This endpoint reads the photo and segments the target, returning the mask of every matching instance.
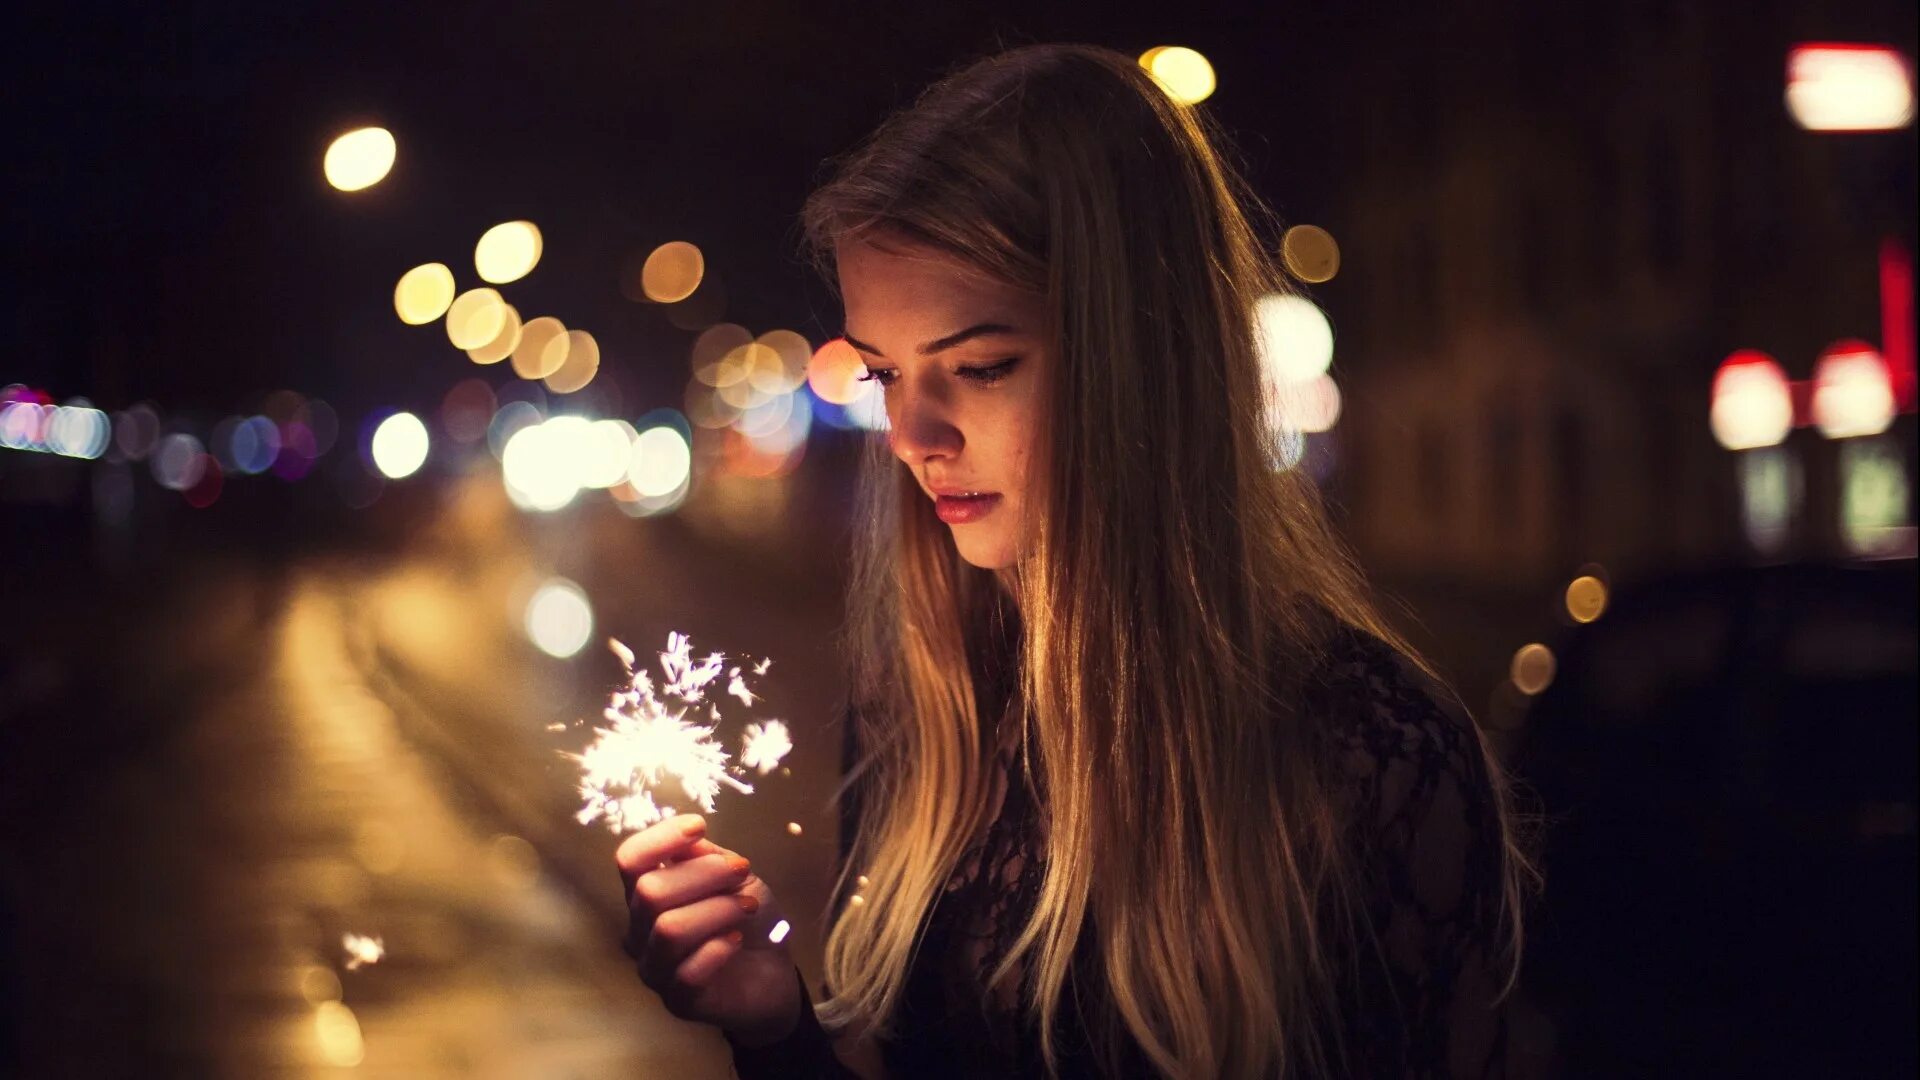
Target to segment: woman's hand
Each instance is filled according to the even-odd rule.
[[[768,930],[781,920],[771,889],[751,871],[747,860],[705,839],[705,819],[690,813],[659,822],[621,842],[615,857],[626,889],[631,923],[622,948],[636,961],[641,980],[661,996],[670,1012],[684,1019],[715,1025],[751,1046],[778,1041],[798,1024],[800,1003],[798,977],[785,944],[767,941]]]

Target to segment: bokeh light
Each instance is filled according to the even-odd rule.
[[[525,400],[502,401],[488,426],[487,433],[489,448],[495,458],[504,460],[506,448],[513,436],[525,429],[543,422],[545,415],[541,406]]]
[[[338,430],[337,413],[323,400],[317,398],[304,401],[295,411],[288,424],[304,426],[311,435],[313,455],[322,454],[331,449],[337,438]],[[283,432],[282,443],[289,440]]]
[[[492,341],[480,347],[466,350],[467,355],[475,364],[488,365],[498,363],[512,354],[518,346],[523,335],[523,326],[517,309],[509,304],[504,306],[504,315],[500,331]]]
[[[674,303],[687,299],[699,288],[705,273],[704,255],[696,245],[681,240],[660,245],[646,259],[641,272],[641,289],[646,298],[658,303]]]
[[[396,312],[402,321],[410,325],[423,325],[432,322],[447,313],[456,293],[455,279],[449,267],[442,263],[435,262],[415,266],[402,275],[395,287],[394,304]]]
[[[257,415],[246,419],[235,428],[230,439],[229,453],[236,471],[255,476],[269,469],[279,456],[282,444],[280,428],[269,417]]]
[[[643,430],[634,441],[627,480],[640,496],[657,498],[670,495],[689,481],[692,460],[690,443],[681,432],[663,424]]]
[[[1272,393],[1272,421],[1281,429],[1308,434],[1328,431],[1338,422],[1343,400],[1337,385],[1325,372],[1304,381],[1286,384],[1275,388]]]
[[[155,481],[163,487],[177,491],[185,491],[199,480],[207,459],[202,444],[192,434],[177,432],[160,439],[149,466]]]
[[[825,343],[813,354],[808,365],[808,382],[816,396],[823,401],[842,406],[849,405],[874,390],[874,384],[861,380],[866,368],[857,350],[842,338],[836,338]]]
[[[1215,72],[1209,61],[1197,51],[1183,46],[1161,46],[1149,50],[1139,58],[1140,64],[1166,91],[1173,100],[1182,105],[1194,105],[1212,95],[1217,85]]]
[[[561,394],[573,393],[583,388],[593,380],[599,369],[601,355],[597,340],[587,331],[575,329],[567,331],[565,352],[560,366],[542,379],[549,391]]]
[[[1256,301],[1254,313],[1256,340],[1263,366],[1269,378],[1277,384],[1303,382],[1326,372],[1331,364],[1334,347],[1331,327],[1323,311],[1304,297],[1281,294],[1269,294]]]
[[[203,453],[200,457],[200,465],[196,479],[192,484],[182,490],[182,495],[189,506],[198,509],[208,508],[217,500],[224,486],[224,473],[218,461],[212,455]]]
[[[1283,236],[1281,247],[1282,259],[1289,273],[1299,280],[1309,283],[1322,283],[1330,280],[1337,274],[1340,264],[1340,250],[1332,235],[1326,230],[1317,226],[1304,224],[1290,227]]]
[[[607,489],[621,483],[628,475],[636,433],[624,420],[598,420],[590,423],[581,443],[582,456],[577,464],[579,485],[584,488]]]
[[[358,191],[374,185],[386,177],[395,162],[397,151],[396,141],[389,131],[380,127],[365,127],[339,135],[329,146],[323,158],[323,170],[328,183],[342,192]]]
[[[564,578],[554,577],[541,584],[528,603],[525,614],[525,629],[531,641],[542,651],[553,657],[564,659],[576,655],[592,637],[594,622],[591,604],[581,587]]]
[[[494,393],[485,380],[475,377],[460,381],[448,390],[442,401],[439,416],[442,429],[457,443],[471,443],[485,437],[497,406]]]
[[[532,381],[541,380],[559,370],[565,362],[570,343],[567,328],[559,319],[548,316],[542,316],[526,322],[522,330],[519,341],[511,353],[513,370],[520,378]]]
[[[1904,56],[1892,48],[1859,44],[1799,45],[1789,52],[1785,99],[1789,112],[1802,128],[1819,131],[1872,131],[1901,129],[1912,122],[1914,113],[1913,73]]]
[[[755,342],[764,352],[758,357],[749,377],[758,389],[770,394],[788,394],[798,388],[805,379],[813,350],[811,345],[804,336],[792,330],[776,329],[760,335]]]
[[[1793,425],[1794,413],[1788,380],[1780,366],[1770,355],[1756,350],[1740,350],[1726,357],[1713,380],[1710,413],[1710,426],[1717,441],[1729,450],[1743,450],[1775,445],[1782,441]]]
[[[338,1000],[325,1000],[316,1005],[314,1020],[316,1039],[320,1057],[327,1065],[345,1068],[357,1067],[364,1060],[365,1046],[360,1027],[353,1010]]]
[[[1815,366],[1811,407],[1814,421],[1823,435],[1833,439],[1851,438],[1876,435],[1887,430],[1897,413],[1889,367],[1881,353],[1863,341],[1843,339],[1823,351]]]
[[[1552,651],[1545,644],[1531,643],[1518,650],[1512,660],[1510,667],[1510,677],[1513,683],[1521,692],[1530,696],[1539,694],[1551,684],[1556,670],[1556,660]]]
[[[580,490],[580,463],[586,455],[590,422],[578,416],[562,416],[520,428],[508,438],[501,456],[503,481],[510,499],[520,508],[546,512],[557,510],[571,503]]]
[[[463,350],[478,349],[491,343],[500,335],[505,325],[507,305],[498,291],[488,287],[479,287],[461,294],[452,302],[446,314],[446,327],[448,338],[455,347]]]
[[[134,405],[116,417],[114,424],[115,443],[120,452],[130,460],[142,460],[152,451],[159,438],[160,424],[157,412],[150,406],[144,403]]]
[[[522,279],[536,267],[543,252],[543,240],[541,232],[532,222],[521,220],[498,224],[487,230],[477,242],[474,256],[476,269],[481,279],[493,284],[503,284]]]
[[[399,412],[385,418],[375,430],[370,445],[373,463],[386,478],[397,480],[411,475],[423,465],[428,455],[430,440],[426,425],[413,413]]]
[[[1608,590],[1606,584],[1598,577],[1591,575],[1583,575],[1574,579],[1567,588],[1565,595],[1565,605],[1569,616],[1575,621],[1581,623],[1590,623],[1596,620],[1604,613],[1608,600]]]

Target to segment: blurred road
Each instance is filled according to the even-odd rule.
[[[40,658],[7,669],[39,685],[0,715],[0,853],[5,855],[17,1055],[29,1076],[728,1077],[726,1053],[718,1034],[667,1015],[616,946],[624,916],[608,833],[576,824],[572,768],[557,752],[584,745],[584,731],[547,727],[594,716],[619,668],[600,642],[616,633],[645,655],[670,628],[692,632],[696,647],[776,657],[762,690],[797,732],[790,778],[768,777],[754,797],[722,801],[712,834],[749,855],[795,914],[794,950],[811,977],[818,972],[818,913],[831,875],[836,819],[824,799],[839,775],[838,674],[830,639],[837,617],[838,571],[788,544],[776,558],[762,542],[701,532],[696,518],[633,522],[604,504],[530,522],[478,475],[410,513],[390,550],[374,555],[187,557],[113,613],[96,611],[46,629]],[[555,571],[581,583],[598,608],[594,643],[570,662],[536,653],[520,626],[532,585]],[[340,938],[348,931],[383,938],[383,960],[349,972]]]

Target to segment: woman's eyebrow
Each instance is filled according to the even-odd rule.
[[[1022,332],[1008,324],[991,322],[978,324],[923,344],[917,350],[920,356],[929,356],[957,346],[978,337],[992,335],[1016,335]],[[860,351],[885,358],[880,350],[864,343],[843,329],[842,339]]]

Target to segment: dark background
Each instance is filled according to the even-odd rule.
[[[504,393],[512,372],[472,367],[439,331],[393,318],[392,283],[411,265],[442,260],[471,286],[471,244],[492,223],[525,217],[544,231],[545,256],[509,301],[594,331],[605,359],[573,411],[631,419],[683,401],[695,331],[720,319],[823,341],[838,332],[838,306],[802,260],[794,215],[822,166],[949,67],[999,47],[1053,40],[1198,48],[1219,74],[1209,101],[1245,171],[1285,222],[1324,226],[1342,245],[1340,275],[1305,290],[1331,316],[1344,415],[1308,460],[1397,620],[1451,677],[1542,816],[1545,873],[1515,1024],[1515,1070],[1528,1075],[1908,1075],[1915,1064],[1914,416],[1848,447],[1800,427],[1773,451],[1724,451],[1706,425],[1713,373],[1733,349],[1763,348],[1801,381],[1831,341],[1881,341],[1880,246],[1915,250],[1915,134],[1803,132],[1782,106],[1786,50],[1803,41],[1860,41],[1916,54],[1911,4],[1748,4],[1167,5],[887,4],[45,5],[7,15],[6,324],[0,379],[114,412],[142,402],[198,437],[285,388],[332,403],[342,438],[304,482],[232,475],[211,506],[194,508],[133,463],[0,450],[0,1067],[32,1075],[268,1075],[351,1067],[375,1076],[726,1075],[718,1038],[667,1017],[614,949],[621,911],[605,834],[577,827],[562,724],[593,713],[617,671],[599,647],[556,661],[529,646],[520,616],[534,583],[564,574],[593,598],[597,632],[648,643],[683,628],[702,646],[777,658],[767,690],[795,724],[792,775],[722,809],[715,829],[782,891],[803,969],[817,974],[838,781],[839,619],[855,434],[817,427],[796,470],[767,480],[730,475],[702,452],[683,508],[637,521],[596,495],[551,515],[513,509],[487,452],[445,443],[432,418],[449,386],[479,373]],[[421,413],[439,442],[420,474],[370,490],[355,448],[365,420],[396,408]],[[636,260],[670,239],[699,244],[710,273],[699,302],[667,309],[622,294]],[[329,139],[364,123],[394,131],[399,160],[383,183],[350,195],[328,188],[318,166]],[[1868,443],[1901,467],[1905,516],[1867,534],[1846,528],[1851,454]],[[1752,528],[1745,477],[1764,453],[1801,477],[1780,529]],[[1610,607],[1590,626],[1566,617],[1563,590],[1582,572],[1608,583]],[[1552,649],[1559,673],[1532,697],[1507,676],[1526,643]],[[346,973],[337,940],[344,931],[385,932],[389,959]],[[103,514],[101,476],[131,477],[131,509]]]

